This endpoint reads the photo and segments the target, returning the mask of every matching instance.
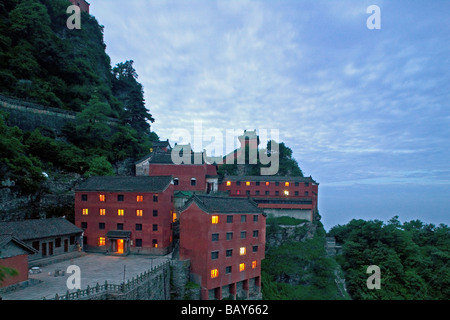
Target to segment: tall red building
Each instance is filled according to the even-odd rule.
[[[84,249],[118,254],[139,253],[166,254],[172,249],[173,197],[173,184],[171,176],[143,176],[139,177],[111,176],[103,177],[91,177],[77,187],[75,194],[75,224],[84,230],[83,244]]]
[[[261,262],[264,258],[265,244],[265,216],[255,203],[246,198],[238,198],[194,195],[180,211],[180,259],[190,259],[191,265],[191,278],[202,287],[202,299],[230,297],[247,297],[251,295],[260,293],[261,279]]]

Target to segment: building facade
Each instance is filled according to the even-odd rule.
[[[83,0],[68,0],[74,5],[78,5],[76,6],[80,7],[81,11],[88,13],[89,13],[90,5],[87,1]]]
[[[180,211],[180,260],[189,259],[191,264],[191,279],[202,287],[202,299],[209,299],[213,298],[220,299],[227,297],[237,298],[236,296],[247,298],[251,295],[260,295],[261,277],[261,262],[264,258],[265,244],[265,216],[255,203],[246,198],[238,198],[194,195]]]
[[[173,203],[173,180],[171,176],[142,176],[138,177],[130,176],[109,176],[104,177],[91,177],[77,187],[75,194],[75,224],[84,230],[83,245],[85,250],[103,252],[120,255],[129,253],[144,254],[166,254],[172,249]]]

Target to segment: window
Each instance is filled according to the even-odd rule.
[[[153,195],[153,202],[158,202],[158,195]]]
[[[88,215],[88,209],[87,208],[83,208],[82,211],[82,215]]]
[[[57,248],[61,247],[61,238],[56,238],[55,241],[55,248]]]
[[[246,215],[241,215],[241,222],[246,222]]]
[[[283,193],[285,196],[289,196],[289,191],[288,190],[284,190]]]
[[[213,233],[212,236],[212,241],[214,241],[214,242],[219,240],[219,233]]]
[[[230,274],[232,271],[232,267],[231,266],[227,266],[225,269],[225,273],[228,274]]]
[[[250,186],[250,181],[246,181],[246,186]]]
[[[75,243],[75,236],[70,236],[69,240],[69,244],[72,245]]]
[[[275,186],[279,186],[279,182],[275,182]]]
[[[260,191],[258,190],[256,190],[255,193],[255,195],[260,195]]]
[[[227,181],[226,184],[226,186],[231,186],[231,181]]]
[[[143,195],[137,195],[137,202],[143,202]]]
[[[242,255],[246,255],[246,247],[240,247],[240,253],[241,257]]]
[[[240,265],[239,263],[239,270],[240,272],[245,271],[245,263],[241,263]]]
[[[240,185],[240,181],[236,181],[236,185],[239,186]]]
[[[258,252],[258,245],[254,245],[253,247],[252,245],[252,252]]]
[[[241,239],[245,239],[246,237],[246,231],[241,231],[240,233],[240,237]]]
[[[81,201],[87,201],[88,199],[88,195],[86,194],[82,194],[81,197]]]
[[[279,191],[275,191],[275,195],[278,196],[279,195]]]
[[[238,195],[240,195],[240,190],[237,190],[236,193]]]
[[[123,230],[123,223],[117,223],[117,230]]]
[[[294,194],[296,195],[294,196],[299,196],[299,192],[297,191],[296,190]]]
[[[136,212],[136,216],[142,217],[143,215],[143,210],[141,209],[137,209]]]
[[[124,201],[124,195],[118,195],[117,197],[117,201]]]
[[[218,224],[219,220],[219,216],[215,215],[213,215],[212,218],[212,224]]]
[[[270,183],[268,181],[264,183],[266,184],[264,185],[269,186]]]
[[[218,259],[219,253],[219,251],[212,251],[211,254],[211,259],[214,260]]]
[[[100,194],[99,197],[99,201],[101,202],[105,202],[105,195],[104,194]]]
[[[142,247],[142,239],[136,239],[135,242],[135,246],[138,247]]]
[[[177,185],[175,186],[179,185],[179,179],[178,178],[174,178],[174,185]]]
[[[270,193],[270,191],[265,191],[265,195],[269,195]]]
[[[258,222],[258,215],[253,215],[253,220],[254,222]]]
[[[226,235],[226,240],[232,240],[233,238],[233,232],[227,232]]]
[[[118,216],[124,216],[124,209],[118,209]]]
[[[158,225],[157,224],[153,224],[152,227],[152,231],[158,231]]]
[[[157,239],[152,239],[152,247],[157,248],[158,247],[158,243]]]
[[[136,224],[135,227],[136,231],[142,231],[142,224]]]
[[[172,212],[172,222],[175,223],[177,219],[177,215],[176,212]]]
[[[40,242],[38,241],[34,241],[32,242],[32,246],[35,250],[39,251],[40,249]]]
[[[154,217],[158,216],[158,210],[153,210],[153,213],[152,213]]]
[[[299,186],[299,182],[295,182],[295,185],[296,187]]]
[[[309,187],[309,182],[305,182],[304,185],[305,187]]]
[[[211,278],[217,278],[218,276],[218,269],[212,269],[211,272]]]
[[[100,221],[99,225],[99,229],[101,230],[105,229],[105,223],[101,223]]]
[[[306,190],[304,193],[305,196],[308,196],[309,194],[308,190],[307,192]]]
[[[87,229],[88,226],[87,222],[81,222],[81,228],[83,229]]]
[[[234,250],[230,249],[227,249],[226,252],[226,257],[231,257],[232,255],[232,251]]]
[[[106,245],[106,241],[105,237],[99,237],[97,241],[97,245],[100,246],[104,246]]]
[[[255,183],[256,186],[259,186],[260,184],[259,180],[258,182],[257,180]]]
[[[257,238],[259,234],[259,230],[253,230],[253,237]]]
[[[285,186],[288,187],[289,186],[289,182],[285,182]]]
[[[227,223],[232,223],[233,221],[233,216],[232,215],[228,215],[227,218]]]
[[[101,216],[105,216],[106,213],[106,209],[99,209],[99,213]]]
[[[191,186],[196,186],[196,179],[195,178],[191,178]]]
[[[250,191],[248,190],[246,190],[246,195],[250,195]]]
[[[253,261],[252,262],[252,269],[255,269],[257,266],[257,261],[255,260]]]

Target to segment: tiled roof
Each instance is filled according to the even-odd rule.
[[[4,234],[5,235],[0,235],[0,249],[10,242],[14,242],[17,246],[21,247],[21,248],[29,253],[33,254],[38,252],[37,250],[29,246],[20,240],[13,236]],[[1,249],[0,251],[1,253]]]
[[[222,213],[227,214],[258,213],[264,213],[251,199],[247,198],[224,197],[203,195],[193,195],[179,211],[182,212],[189,208],[191,204],[195,202],[200,209],[207,213],[214,213],[218,214]]]
[[[131,192],[135,191],[146,192],[162,192],[169,186],[172,180],[172,176],[100,176],[96,177],[91,177],[77,187],[75,191],[114,191]]]
[[[117,238],[121,239],[126,238],[130,238],[131,235],[131,231],[123,230],[111,230],[106,233],[106,237],[110,239],[117,239]]]
[[[33,239],[38,239],[48,237],[53,237],[72,234],[82,233],[84,231],[64,218],[51,218],[49,219],[32,219],[20,221],[4,222],[0,222],[0,234],[8,234],[22,241]]]

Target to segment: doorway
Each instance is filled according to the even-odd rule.
[[[117,253],[122,254],[124,253],[124,240],[122,239],[118,239],[117,242]]]

